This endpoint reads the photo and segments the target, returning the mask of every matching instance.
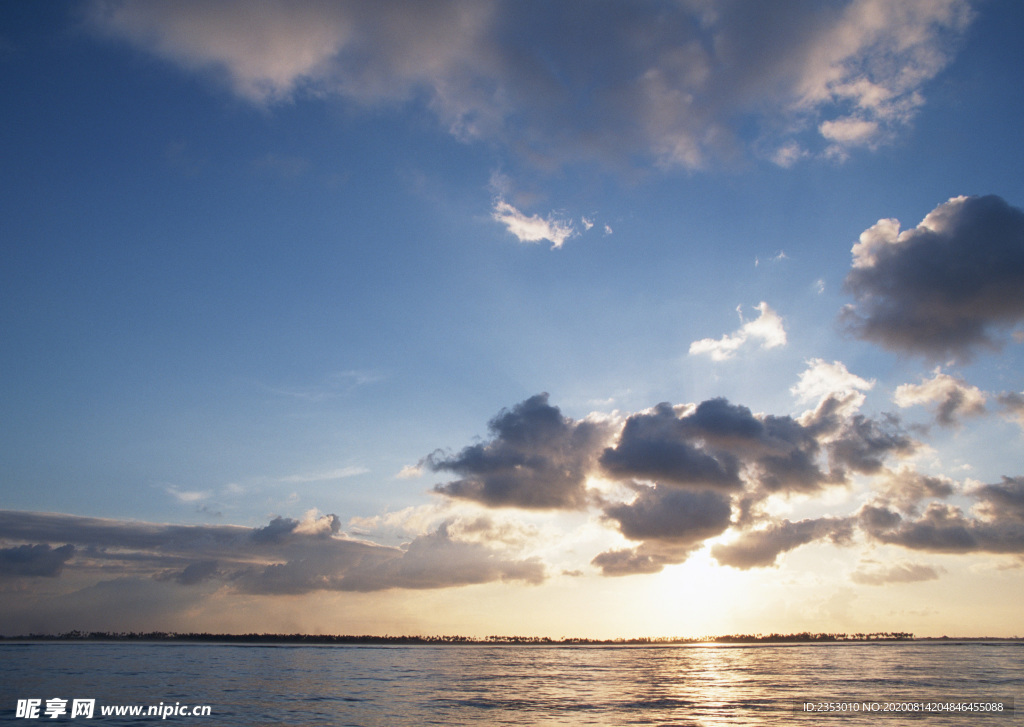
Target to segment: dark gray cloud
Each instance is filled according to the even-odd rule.
[[[575,421],[563,416],[558,408],[548,404],[548,394],[544,393],[532,397],[497,415],[488,425],[493,436],[490,441],[466,447],[456,455],[446,456],[436,451],[423,462],[435,472],[448,471],[461,475],[462,479],[435,486],[435,491],[450,497],[471,500],[490,507],[515,507],[533,509],[582,508],[587,504],[586,478],[595,465],[595,457],[609,435],[606,425],[588,421]]]
[[[881,472],[887,459],[894,456],[903,457],[911,455],[920,445],[906,432],[898,416],[886,412],[875,418],[858,413],[856,401],[860,394],[829,394],[822,398],[814,410],[803,415],[800,420],[809,435],[822,444],[828,456],[830,472],[829,482],[838,483],[845,482],[847,470],[859,473],[873,475]]]
[[[1009,417],[1014,419],[1024,428],[1024,392],[1003,392],[998,395],[997,400],[1001,407],[1005,410]]]
[[[174,580],[181,585],[194,585],[215,578],[218,574],[218,562],[211,560],[193,562],[188,565],[179,573],[174,575]]]
[[[827,445],[827,450],[834,467],[844,467],[862,474],[877,474],[882,470],[885,460],[891,456],[906,456],[911,454],[918,448],[918,443],[903,430],[898,418],[893,415],[884,414],[877,420],[857,413],[845,421],[839,435],[831,439]]]
[[[746,407],[718,398],[702,402],[694,408],[672,406],[666,403],[659,404],[652,412],[635,414],[628,418],[617,443],[603,452],[600,463],[613,477],[646,479],[680,487],[740,490],[745,484],[759,486],[769,492],[795,491],[806,492],[815,491],[832,482],[830,476],[821,470],[817,461],[820,448],[814,432],[788,416],[755,415]]]
[[[680,562],[685,558],[685,554],[680,558],[667,560],[657,553],[643,552],[638,548],[631,549],[619,549],[603,552],[593,558],[591,564],[601,569],[602,575],[607,576],[622,576],[644,574],[650,574],[659,572],[667,565]]]
[[[605,520],[616,523],[620,532],[628,539],[642,542],[638,547],[606,551],[592,559],[592,565],[598,566],[606,577],[658,572],[666,565],[681,563],[707,539],[719,535],[729,527],[731,518],[730,496],[714,490],[688,490],[662,485],[653,486],[633,485],[638,494],[632,502],[604,506]]]
[[[775,565],[777,559],[780,554],[817,540],[827,539],[836,544],[845,544],[851,541],[853,530],[853,521],[848,518],[824,517],[793,522],[786,520],[771,525],[764,529],[746,531],[735,543],[715,545],[711,554],[719,563],[742,569]]]
[[[966,516],[958,507],[942,503],[931,503],[922,515],[916,519],[906,518],[886,506],[866,505],[858,515],[862,528],[874,539],[883,543],[903,546],[909,549],[940,553],[964,553],[979,552],[1017,554],[1024,554],[1024,523],[1019,512],[1011,511],[1003,516],[1000,511],[994,512],[996,519],[983,520]],[[997,490],[1000,494],[989,493],[990,502],[1007,497],[1007,492]],[[1009,498],[1015,497],[1015,488],[1009,491]]]
[[[302,532],[301,527],[302,523],[298,520],[278,516],[274,518],[265,527],[253,529],[250,538],[256,543],[263,545],[282,544],[294,541],[296,537],[315,535],[321,537],[336,535],[340,532],[340,518],[336,515],[330,514],[318,519],[314,527],[310,531]]]
[[[1002,331],[1024,319],[1024,212],[992,194],[984,197],[957,197],[937,207],[916,227],[900,232],[898,220],[882,220],[863,233],[853,249],[854,264],[845,281],[845,288],[857,301],[843,311],[842,320],[857,336],[898,352],[921,354],[936,359],[951,357],[968,358],[980,348],[996,349],[1003,343]]]
[[[0,511],[0,539],[34,543],[0,551],[0,576],[57,575],[70,569],[85,577],[101,577],[108,572],[192,587],[216,580],[243,592],[257,594],[294,594],[320,590],[364,591],[394,588],[440,588],[502,580],[518,580],[535,584],[546,577],[540,561],[505,559],[482,543],[458,541],[449,536],[447,525],[400,548],[351,539],[339,533],[337,516],[309,514],[303,521],[278,517],[262,528],[222,526],[172,526],[52,514]],[[68,543],[53,549],[46,540]]]
[[[165,553],[189,554],[193,552],[228,553],[235,549],[239,540],[250,537],[252,529],[238,526],[182,526],[75,516],[59,514],[10,511],[0,510],[0,537],[27,542],[70,543],[80,546],[92,546],[98,548],[110,546],[131,550],[159,550]]]
[[[898,563],[889,566],[881,565],[861,565],[851,575],[851,579],[857,583],[867,585],[885,585],[893,583],[911,583],[938,579],[942,569],[919,563]]]
[[[987,516],[995,520],[1013,520],[1024,523],[1024,477],[1003,477],[1001,483],[983,485],[974,489],[971,494],[982,502],[979,509]]]
[[[434,471],[453,471],[463,478],[436,485],[434,491],[449,497],[471,500],[489,507],[514,507],[532,509],[580,509],[588,506],[587,476],[598,473],[625,482],[640,480],[657,484],[659,496],[668,488],[750,494],[748,506],[773,493],[814,493],[832,485],[846,484],[846,470],[868,474],[880,472],[887,457],[911,454],[918,445],[903,430],[896,416],[886,415],[877,420],[854,412],[848,401],[827,397],[814,413],[801,418],[752,413],[750,409],[719,397],[693,405],[658,404],[652,410],[628,415],[615,441],[609,423],[569,419],[548,402],[548,394],[540,394],[499,413],[489,424],[491,438],[452,454],[434,452],[421,463]],[[621,509],[623,523],[629,509]]]
[[[739,460],[728,452],[709,450],[703,447],[698,433],[680,418],[669,403],[660,403],[652,413],[634,414],[627,419],[617,445],[605,449],[599,460],[607,472],[616,477],[649,479],[680,486],[715,487],[738,490],[742,485],[739,475]]]
[[[34,544],[32,545],[23,545],[11,548],[0,549],[0,577],[20,576],[39,577],[57,577],[63,570],[66,562],[75,555],[75,546],[68,544],[53,549],[49,544]]]
[[[873,5],[868,13],[859,0],[826,3],[804,0],[768,5],[745,2],[691,3],[596,3],[477,0],[367,2],[263,2],[257,15],[242,0],[131,3],[98,0],[90,6],[92,26],[103,35],[124,40],[189,70],[212,74],[240,96],[262,105],[302,97],[339,97],[360,105],[412,103],[428,110],[457,137],[501,143],[540,165],[592,159],[623,165],[639,159],[665,167],[697,168],[736,156],[753,136],[755,152],[787,167],[811,151],[841,158],[851,147],[876,147],[906,125],[923,102],[922,86],[945,66],[971,16],[967,2]]]
[[[616,522],[621,533],[631,540],[647,541],[654,540],[685,545],[691,545],[720,534],[728,528],[731,516],[730,497],[714,491],[688,491],[659,485],[654,487],[639,486],[637,496],[633,502],[606,506],[603,513],[608,520]]]

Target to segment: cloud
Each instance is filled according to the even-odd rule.
[[[418,464],[416,465],[406,465],[394,476],[398,479],[414,479],[420,477],[423,473],[423,467]]]
[[[888,471],[873,483],[874,489],[884,502],[892,504],[903,512],[916,513],[918,504],[929,498],[945,499],[955,493],[954,481],[944,476],[931,476],[920,473],[908,467],[902,467],[896,471]]]
[[[204,491],[183,491],[178,488],[173,486],[169,486],[164,490],[181,502],[186,503],[198,502],[210,497],[211,493]]]
[[[767,6],[747,3],[603,4],[583,6],[563,1],[537,6],[503,0],[369,3],[264,1],[256,12],[240,0],[133,3],[99,0],[91,5],[91,25],[104,37],[123,40],[193,73],[210,74],[242,98],[257,104],[283,103],[309,97],[339,97],[359,105],[412,104],[428,110],[457,138],[493,140],[543,165],[593,159],[620,166],[641,158],[662,167],[700,168],[731,157],[745,145],[782,165],[794,163],[813,147],[840,158],[852,147],[873,147],[898,135],[924,103],[923,89],[950,61],[955,41],[972,19],[967,0],[915,0],[896,4],[879,0],[849,0],[824,7],[812,0]]]
[[[684,545],[693,545],[720,534],[728,528],[731,516],[730,497],[714,491],[687,491],[664,486],[637,486],[637,496],[631,503],[610,505],[604,508],[604,516],[610,521],[616,522],[621,533],[630,540],[647,541],[659,541]]]
[[[426,8],[414,2],[391,3],[384,7],[368,8],[358,3],[340,3],[265,1],[257,12],[240,0],[209,4],[193,0],[181,2],[158,2],[146,7],[120,2],[97,2],[92,5],[92,25],[109,36],[121,38],[192,71],[210,72],[224,80],[236,94],[257,104],[292,100],[299,92],[337,94],[367,103],[406,98],[419,84],[431,88],[439,111],[451,113],[454,109],[444,108],[445,94],[451,84],[459,82],[463,64],[475,58],[474,47],[491,15],[494,3],[438,2]]]
[[[743,486],[739,476],[739,460],[729,452],[719,452],[704,446],[692,423],[696,412],[682,416],[669,403],[661,403],[648,413],[634,414],[627,419],[616,446],[605,449],[601,456],[601,463],[606,471],[616,478],[636,478],[661,481],[676,486],[709,487],[737,489]]]
[[[944,503],[931,503],[919,518],[906,518],[884,505],[867,504],[860,510],[859,517],[862,528],[874,539],[883,543],[903,546],[909,549],[940,553],[971,553],[980,552],[1014,554],[1024,554],[1024,478],[1004,478],[1003,484],[982,486],[973,493],[981,501],[978,510],[986,519],[966,516],[960,508]]]
[[[604,576],[619,576],[660,571],[665,565],[681,563],[707,539],[719,535],[729,527],[732,514],[729,495],[709,490],[688,491],[659,485],[653,487],[634,485],[637,495],[633,502],[607,505],[604,509],[604,519],[616,523],[621,534],[632,541],[644,541],[636,548],[605,551],[590,562],[601,569]]]
[[[1014,419],[1022,427],[1024,427],[1024,392],[1004,392],[998,395],[997,400],[999,404],[1004,410],[1009,418]]]
[[[253,594],[297,594],[320,590],[369,591],[397,588],[415,589],[442,588],[501,580],[537,583],[545,579],[544,565],[537,559],[516,560],[505,557],[483,543],[458,540],[450,535],[447,523],[401,547],[388,547],[346,537],[340,530],[340,518],[311,510],[300,520],[277,516],[260,529],[234,526],[176,526],[81,517],[61,514],[0,511],[0,538],[29,543],[0,551],[0,577],[56,576],[72,572],[79,577],[97,577],[114,568],[125,577],[153,579],[190,587],[213,581],[238,592]],[[51,548],[53,541],[65,542],[65,546]]]
[[[784,143],[773,152],[770,156],[771,161],[778,166],[785,168],[789,168],[810,155],[808,151],[802,147],[795,141],[791,140]]]
[[[685,544],[661,540],[644,541],[635,548],[614,549],[600,553],[592,559],[591,564],[600,569],[602,576],[611,577],[658,573],[666,566],[685,562],[689,555],[700,547],[700,543]]]
[[[383,376],[378,373],[370,371],[349,370],[333,372],[320,383],[312,386],[301,387],[281,386],[264,386],[263,388],[275,394],[292,398],[311,403],[320,403],[348,395],[359,388],[382,380]]]
[[[462,479],[435,486],[435,491],[450,497],[471,500],[490,507],[516,507],[532,509],[582,508],[586,503],[586,477],[594,467],[596,455],[604,445],[609,435],[607,426],[597,421],[575,421],[563,416],[558,408],[548,404],[548,394],[543,392],[518,404],[511,410],[502,410],[488,425],[493,437],[489,442],[468,446],[452,457],[435,451],[423,463],[434,472],[447,471],[461,475]]]
[[[755,308],[760,314],[757,319],[743,323],[740,329],[731,334],[724,335],[719,339],[702,339],[691,344],[689,350],[690,355],[708,354],[715,361],[727,360],[733,357],[738,349],[751,339],[760,339],[762,348],[768,349],[784,346],[787,340],[782,318],[763,301]],[[741,323],[743,320],[741,310],[740,312]]]
[[[848,468],[861,474],[874,474],[882,471],[885,460],[891,456],[906,457],[914,453],[920,445],[904,431],[898,419],[891,415],[884,415],[879,419],[873,419],[861,414],[856,414],[845,419],[839,426],[837,433],[827,438],[825,443],[833,469]]]
[[[712,548],[711,554],[719,563],[744,570],[756,567],[774,566],[780,554],[817,540],[828,539],[835,544],[846,544],[850,542],[853,534],[853,522],[847,518],[824,517],[793,522],[786,520],[772,524],[763,529],[747,531],[735,542],[717,545]]]
[[[861,234],[859,242],[852,247],[853,265],[845,280],[845,288],[857,301],[845,308],[840,318],[855,335],[897,352],[920,354],[931,358],[956,357],[967,359],[980,348],[995,349],[1003,345],[1003,330],[1024,319],[1024,213],[996,196],[952,198],[929,213],[918,226],[901,232],[898,220],[885,218]]]
[[[158,551],[179,555],[200,551],[228,555],[241,539],[251,535],[251,529],[238,526],[188,526],[133,522],[58,514],[9,511],[0,511],[0,537],[25,542],[48,543],[62,542],[90,548],[95,552],[101,548],[116,547],[131,551]]]
[[[870,143],[878,138],[879,126],[878,122],[855,118],[845,118],[822,122],[819,127],[819,131],[824,138],[837,142],[841,146],[856,146]]]
[[[566,240],[576,234],[576,230],[569,221],[557,219],[551,216],[545,219],[537,215],[527,216],[505,201],[496,200],[492,215],[493,219],[505,225],[510,233],[514,235],[520,242],[539,242],[546,239],[552,243],[552,249],[560,248]]]
[[[601,464],[609,475],[622,479],[633,478],[658,482],[679,487],[739,490],[745,487],[762,489],[769,492],[812,492],[834,483],[833,477],[821,470],[817,461],[820,450],[816,432],[788,416],[755,415],[747,408],[718,397],[697,405],[674,407],[664,402],[648,412],[634,414],[627,419],[617,443],[602,453]]]
[[[167,574],[161,574],[154,577],[160,580],[165,580],[170,579],[184,586],[193,586],[212,579],[219,574],[219,563],[215,560],[203,560],[190,563],[181,571]]]
[[[390,560],[370,568],[360,567],[347,575],[342,583],[343,590],[372,591],[388,588],[424,589],[469,585],[498,581],[520,581],[534,586],[545,580],[545,569],[539,559],[511,560],[502,558],[480,543],[455,541],[449,535],[447,525],[443,524],[435,532],[416,538],[408,545],[402,558]]]
[[[865,585],[885,585],[893,583],[908,583],[932,580],[938,579],[942,569],[920,563],[900,562],[889,566],[876,565],[872,566],[861,565],[851,574],[851,578],[854,582]]]
[[[893,401],[902,408],[918,405],[934,405],[937,422],[945,427],[960,424],[960,418],[966,416],[976,416],[985,413],[986,395],[978,388],[968,384],[962,379],[945,374],[938,367],[934,372],[934,377],[919,384],[904,384],[896,387]]]
[[[830,364],[818,357],[807,361],[808,367],[799,376],[798,383],[789,390],[800,401],[817,401],[831,395],[847,396],[855,392],[871,390],[875,385],[875,380],[866,380],[849,372],[842,362],[834,361]],[[862,402],[864,397],[860,397],[857,401]]]
[[[326,470],[302,473],[282,477],[279,481],[285,483],[296,484],[337,480],[369,473],[369,469],[362,466],[348,466]]]
[[[53,549],[49,544],[36,544],[34,545],[23,545],[11,548],[0,549],[0,577],[22,576],[35,577],[54,577],[59,576],[68,560],[74,556],[75,547],[69,544]]]
[[[591,564],[601,569],[602,575],[607,576],[620,576],[657,573],[670,563],[658,554],[643,552],[639,549],[627,549],[608,550],[594,557]]]
[[[1024,523],[1024,477],[1003,477],[1001,483],[982,485],[974,489],[971,494],[982,502],[978,509],[991,520],[1013,520]]]

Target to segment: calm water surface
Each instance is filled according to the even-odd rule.
[[[127,725],[156,724],[160,718],[100,717],[101,705],[210,705],[211,717],[168,717],[164,723],[219,725],[560,725],[781,725],[785,724],[902,725],[1021,725],[1023,720],[1013,713],[892,714],[856,712],[811,715],[799,709],[802,702],[985,701],[1014,699],[1024,709],[1024,643],[939,643],[935,642],[811,645],[596,647],[520,646],[272,646],[199,644],[50,643],[0,644],[0,720],[24,724],[65,722]],[[16,719],[17,699],[96,698],[95,718]]]

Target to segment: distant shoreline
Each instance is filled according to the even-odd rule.
[[[903,632],[882,632],[866,634],[805,633],[787,634],[745,634],[695,638],[671,637],[602,639],[574,638],[553,639],[548,637],[520,636],[489,636],[483,638],[445,635],[439,636],[405,635],[401,636],[293,634],[225,634],[157,632],[93,632],[72,631],[59,634],[33,634],[14,636],[0,636],[0,642],[122,642],[209,643],[265,645],[437,645],[604,646],[711,645],[873,643],[912,642],[1021,642],[1020,637],[919,637]]]

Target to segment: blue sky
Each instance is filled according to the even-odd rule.
[[[90,628],[494,633],[600,636],[816,630],[1013,635],[1024,548],[1021,471],[1024,199],[1019,138],[1022,10],[1013,2],[702,2],[607,4],[477,2],[426,3],[79,3],[7,4],[0,13],[0,73],[3,79],[0,323],[1,595],[11,632]],[[704,597],[680,612],[672,603],[699,590]]]

